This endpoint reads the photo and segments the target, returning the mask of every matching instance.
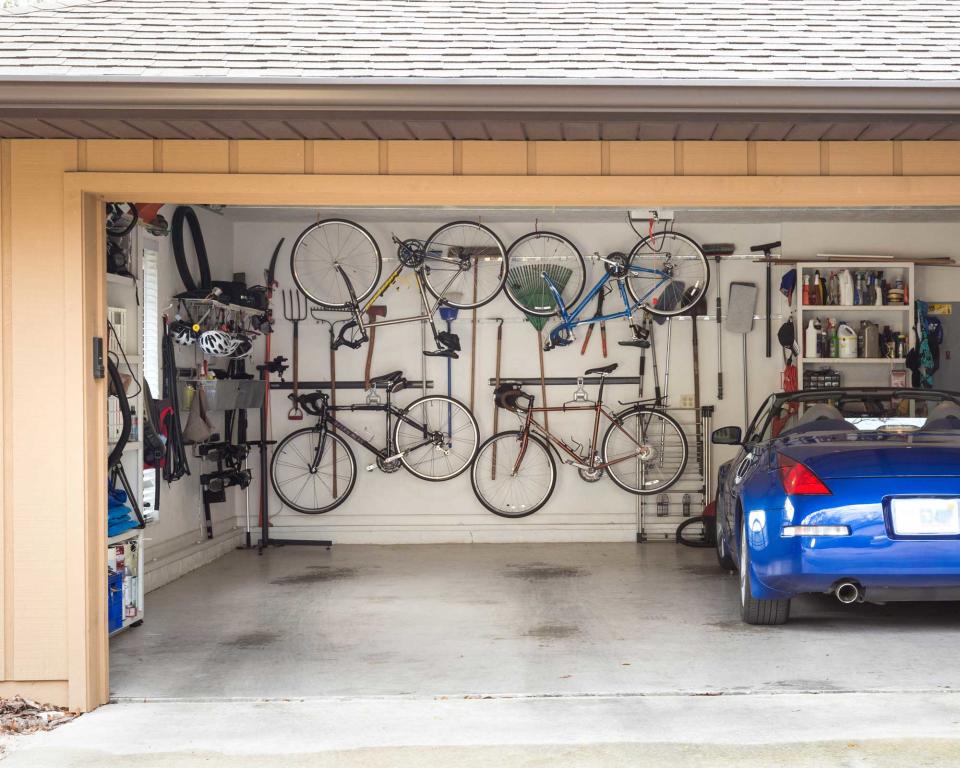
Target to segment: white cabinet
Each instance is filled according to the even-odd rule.
[[[915,265],[909,262],[878,259],[873,261],[820,261],[800,262],[797,266],[797,283],[794,295],[797,343],[801,352],[797,364],[799,385],[804,388],[804,371],[832,369],[839,373],[841,386],[889,386],[895,373],[899,377],[905,369],[904,352],[878,356],[838,357],[817,355],[816,351],[806,348],[807,327],[812,319],[819,319],[824,326],[828,319],[849,325],[855,332],[859,331],[862,321],[876,324],[881,336],[886,328],[892,334],[905,336],[904,350],[911,348],[915,290],[914,273]],[[899,280],[905,290],[903,303],[867,304],[821,304],[804,302],[804,283],[809,276],[812,280],[817,273],[829,283],[832,273],[838,275],[845,271],[854,276],[858,273],[873,274],[881,273],[888,286],[895,286]]]

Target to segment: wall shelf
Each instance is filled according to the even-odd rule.
[[[852,364],[859,365],[874,365],[883,364],[904,366],[905,362],[905,358],[809,358],[805,357],[800,359],[804,365],[814,366],[817,365],[831,366],[835,364],[844,365]]]
[[[911,305],[891,305],[803,305],[801,309],[805,312],[816,312],[821,314],[832,312],[903,312],[911,310]]]

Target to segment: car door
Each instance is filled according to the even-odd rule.
[[[729,536],[731,542],[736,543],[736,536],[731,534],[736,530],[736,513],[742,485],[749,472],[756,463],[763,430],[770,417],[776,399],[772,395],[759,409],[744,434],[744,442],[733,459],[721,467],[721,476],[718,481],[718,515],[723,517],[722,523]]]

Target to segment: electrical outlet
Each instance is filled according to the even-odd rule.
[[[685,394],[680,397],[680,408],[691,408],[695,407],[695,403],[694,396],[690,394]]]

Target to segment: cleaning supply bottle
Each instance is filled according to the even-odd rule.
[[[829,328],[829,358],[839,358],[839,343],[837,321],[833,319],[828,320]]]
[[[853,279],[849,270],[845,269],[839,274],[840,295],[841,299],[840,304],[844,306],[853,306],[854,300]]]
[[[839,358],[844,359],[852,359],[857,357],[857,334],[850,326],[845,323],[841,323],[838,328],[838,336]]]
[[[805,332],[805,348],[804,355],[808,358],[815,358],[819,357],[818,342],[821,327],[819,319],[815,318],[811,318]]]
[[[810,275],[805,275],[802,290],[802,301],[803,305],[809,305],[811,302],[811,290]]]

